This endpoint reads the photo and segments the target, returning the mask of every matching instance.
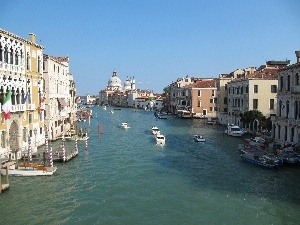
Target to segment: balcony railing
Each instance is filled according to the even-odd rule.
[[[11,112],[21,112],[19,111],[24,112],[26,109],[25,104],[18,104],[16,105],[12,105],[11,110]]]
[[[291,92],[298,93],[300,93],[300,86],[292,86],[291,88]]]

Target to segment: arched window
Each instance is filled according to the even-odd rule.
[[[283,90],[283,78],[281,75],[279,82],[280,90],[278,91],[282,92]]]
[[[14,53],[12,46],[10,49],[10,64],[13,64],[13,57],[14,59],[13,55],[14,57],[13,51]]]
[[[3,51],[1,43],[0,44],[0,61],[3,61],[3,54],[2,56],[3,52]]]
[[[18,57],[18,52],[15,52],[15,65],[18,65],[19,63],[19,57],[18,59],[19,55]]]
[[[26,62],[27,70],[30,70],[30,57],[28,51],[27,53]]]
[[[290,117],[289,116],[289,101],[287,101],[286,104],[286,118]]]
[[[279,106],[278,113],[279,117],[281,117],[282,111],[282,101],[279,101]]]
[[[7,46],[5,46],[4,51],[4,62],[7,63],[8,63],[8,50]]]

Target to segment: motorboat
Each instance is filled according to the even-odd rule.
[[[211,125],[215,124],[214,123],[212,120],[212,118],[207,118],[206,124]]]
[[[262,154],[257,154],[245,151],[239,156],[243,159],[241,160],[257,165],[268,168],[277,168],[281,165],[281,161],[280,160],[273,157],[269,157],[268,155]]]
[[[193,141],[200,142],[204,142],[207,140],[201,135],[194,135],[193,139],[195,140]]]
[[[109,113],[112,114],[115,112],[112,110],[111,109]]]
[[[6,167],[8,167],[8,175],[11,176],[50,176],[54,174],[56,172],[57,168],[58,167],[54,167],[43,165],[41,165],[34,163],[27,162],[25,163],[16,164],[16,162],[7,162],[2,165],[1,166],[0,173],[3,175],[7,174],[6,173]]]
[[[150,129],[152,134],[155,135],[159,132],[160,132],[159,128],[155,126],[152,126],[154,127],[150,127],[152,128]]]
[[[181,118],[192,118],[192,113],[190,111],[186,110],[178,110],[178,116]]]
[[[159,145],[164,145],[165,143],[165,136],[159,132],[158,133],[156,136],[156,144]]]
[[[121,128],[128,129],[126,128],[130,128],[127,123],[128,122],[124,122],[121,124]]]
[[[246,132],[241,128],[237,125],[231,124],[233,125],[228,125],[226,131],[225,129],[224,133],[230,136],[239,137],[243,136]]]

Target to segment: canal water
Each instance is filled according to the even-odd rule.
[[[106,111],[99,107],[94,107],[91,122],[91,131],[87,151],[85,141],[79,143],[79,156],[66,163],[56,163],[57,171],[52,177],[10,177],[10,189],[0,194],[0,224],[48,224],[52,225],[67,224],[190,224],[300,224],[300,167],[286,167],[275,170],[266,169],[241,161],[237,147],[241,139],[223,136],[223,128],[218,125],[206,125],[202,119],[187,120],[169,116],[168,119],[158,119],[153,116],[153,112],[133,109],[114,110],[108,107]],[[155,140],[150,131],[150,126],[158,126],[166,138],[166,146],[156,146]],[[194,134],[202,134],[206,139],[206,143],[195,143],[192,138]],[[121,122],[127,122],[130,128],[126,130],[120,128]],[[70,148],[75,143],[65,142]],[[79,126],[87,127],[88,121]],[[113,114],[108,112],[113,110]]]

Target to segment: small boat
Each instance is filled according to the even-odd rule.
[[[194,135],[193,139],[195,140],[193,141],[200,142],[204,142],[207,140],[201,135]]]
[[[120,108],[116,108],[113,110],[122,110]]]
[[[34,163],[27,162],[25,163],[17,164],[14,162],[8,162],[2,165],[1,166],[0,173],[3,175],[7,174],[6,173],[6,167],[8,167],[8,175],[11,176],[50,176],[54,174],[56,172],[57,168],[58,167],[53,167],[49,166],[41,165]]]
[[[115,112],[112,110],[111,109],[109,113],[113,114]]]
[[[257,165],[268,168],[278,168],[281,164],[280,160],[274,158],[268,157],[270,156],[264,155],[254,154],[250,152],[244,151],[240,156],[244,161]]]
[[[246,132],[237,125],[231,124],[233,125],[228,125],[226,131],[225,129],[224,133],[230,136],[239,137],[243,136]]]
[[[165,143],[165,136],[159,132],[156,136],[156,144],[159,145],[164,145]]]
[[[105,105],[103,108],[105,111],[107,109]]]
[[[155,135],[159,132],[160,132],[159,128],[155,126],[152,126],[154,127],[150,127],[152,128],[150,129],[152,134]]]
[[[121,124],[121,128],[128,129],[126,128],[130,128],[127,123],[128,122],[124,122]]]
[[[215,124],[214,123],[212,120],[212,118],[207,118],[206,124],[211,125]]]

